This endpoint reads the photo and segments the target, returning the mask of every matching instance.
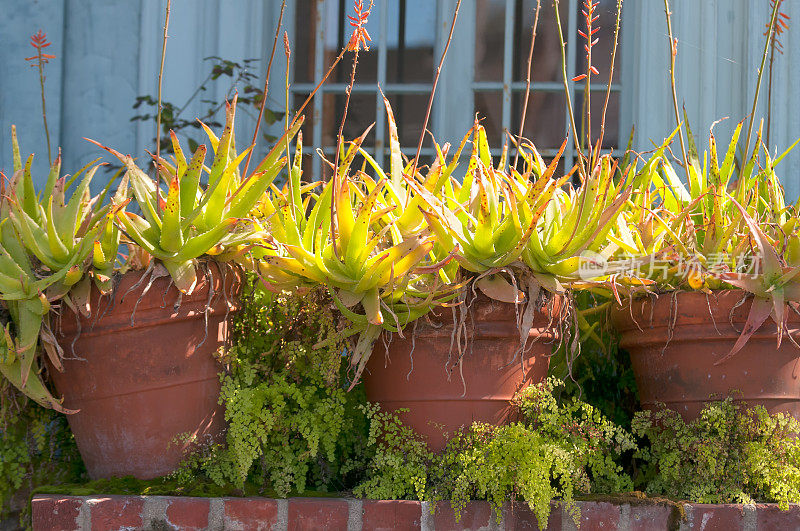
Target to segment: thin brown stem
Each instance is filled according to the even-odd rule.
[[[586,130],[587,148],[589,156],[590,171],[591,173],[591,162],[593,159],[593,145],[591,135],[591,88],[592,62],[592,23],[592,16],[593,12],[589,11],[587,16],[586,35],[587,46],[586,51],[586,75],[584,87],[584,115],[586,119]],[[591,6],[593,0],[589,0],[588,6]]]
[[[675,118],[677,127],[680,128],[678,132],[685,170],[687,178],[687,182],[691,182],[689,163],[684,141],[677,96],[675,73],[675,69],[677,50],[677,42],[673,35],[671,21],[671,14],[669,7],[668,0],[664,0],[665,13],[666,17],[670,47],[670,78],[671,88]]]
[[[49,131],[47,122],[46,111],[45,96],[44,83],[45,79],[43,70],[43,66],[41,57],[42,53],[41,49],[38,50],[40,58],[38,62],[38,67],[40,82],[40,89],[42,105],[42,113],[47,145],[49,165],[52,165],[51,147]]]
[[[333,61],[321,80],[318,83],[303,103],[295,114],[291,123],[290,126],[293,126],[301,115],[302,112],[315,95],[319,89],[326,81],[334,69],[342,59],[346,50],[344,48]]]
[[[260,103],[258,116],[252,138],[251,143],[251,148],[246,160],[244,168],[243,176],[247,175],[248,170],[252,155],[257,142],[257,137],[263,116],[268,90],[271,70],[282,23],[282,19],[287,0],[282,0],[281,8],[271,51],[266,71],[264,86],[262,93],[262,98]],[[287,72],[288,70],[288,60],[287,62]]]
[[[287,32],[284,32],[283,41],[286,61],[285,76],[284,80],[285,86],[285,107],[286,111],[285,116],[285,144],[289,186],[288,187],[290,202],[292,206],[291,215],[294,219],[297,214],[294,209],[295,202],[294,191],[292,184],[292,178],[291,174],[293,165],[291,156],[290,141],[288,133],[290,128],[289,119],[289,90],[290,86],[289,79],[291,55],[291,50]]]
[[[561,55],[561,63],[562,77],[565,93],[572,132],[579,165],[579,176],[584,180],[586,173],[584,165],[583,155],[577,130],[572,104],[571,91],[567,74],[566,63],[566,45],[563,36],[562,26],[559,11],[559,0],[554,0],[554,8],[558,32]]]
[[[339,159],[343,141],[343,129],[347,117],[352,90],[354,83],[358,60],[359,48],[355,48],[350,78],[348,85],[345,92],[345,100],[342,118],[338,131],[336,151],[334,161],[334,172],[333,179],[336,180]]]
[[[768,147],[771,146],[770,137],[771,128],[772,92],[773,73],[774,53],[774,44],[770,52],[770,58],[768,70],[768,78],[767,101],[766,137],[766,143]]]
[[[767,37],[765,41],[764,50],[762,55],[761,62],[758,72],[757,81],[746,139],[744,155],[746,158],[749,153],[749,148],[752,131],[755,120],[755,114],[757,106],[763,72],[770,45],[775,27],[776,18],[778,13],[781,2],[774,2]]]
[[[532,63],[535,40],[536,40],[538,22],[541,5],[541,0],[537,0],[537,5],[535,10],[534,21],[532,27],[530,48],[527,60],[526,83],[525,96],[521,118],[519,132],[517,140],[517,149],[513,166],[516,170],[517,165],[527,111],[530,93]]]
[[[607,83],[605,99],[601,119],[599,145],[602,150],[605,131],[606,114],[610,99],[611,89],[613,82],[613,76],[614,72],[616,55],[618,47],[618,41],[620,28],[621,14],[623,0],[618,0],[617,5],[616,18],[612,51],[609,73],[608,83]]]
[[[445,58],[452,40],[461,2],[461,0],[457,0],[456,6],[454,12],[448,37],[434,77],[433,83],[421,132],[416,153],[412,167],[412,176],[416,173],[417,168],[422,146],[431,112],[434,96]]]
[[[158,81],[157,98],[158,102],[157,117],[156,146],[155,172],[156,174],[156,201],[157,211],[161,212],[160,189],[160,149],[161,127],[162,103],[162,86],[166,47],[168,35],[169,20],[171,5],[171,0],[167,0],[165,16],[165,21],[163,29],[162,48]]]

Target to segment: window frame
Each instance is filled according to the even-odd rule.
[[[493,92],[502,94],[502,129],[509,130],[512,123],[512,96],[525,91],[526,82],[513,80],[513,50],[514,0],[505,0],[503,67],[503,79],[499,81],[475,81],[475,40],[476,0],[466,0],[461,3],[458,20],[438,84],[428,128],[440,144],[447,142],[457,145],[474,120],[474,95],[479,92]],[[353,94],[375,94],[376,116],[374,147],[366,149],[379,160],[388,155],[386,132],[386,115],[378,87],[387,95],[430,94],[435,69],[431,74],[431,83],[387,83],[387,40],[389,11],[386,7],[392,0],[375,0],[374,16],[379,18],[379,31],[373,38],[369,53],[377,53],[377,82],[359,83],[356,77]],[[290,64],[289,102],[297,94],[306,94],[313,90],[328,68],[324,58],[325,24],[317,23],[315,27],[314,66],[314,82],[294,83],[294,65]],[[310,105],[315,125],[309,147],[314,151],[321,147],[326,153],[332,151],[336,146],[322,146],[323,133],[322,122],[324,99],[322,94],[344,94],[347,83],[324,83]],[[434,50],[434,68],[436,67],[446,44],[457,0],[436,0],[436,32]],[[278,59],[274,64],[269,98],[273,101],[284,101],[286,95],[282,81],[286,75],[285,62]],[[563,123],[567,142],[563,158],[570,168],[575,161],[576,151],[572,135],[566,135],[571,123],[566,106],[563,110]],[[291,42],[296,42],[296,3],[288,1],[284,15],[284,26]],[[581,41],[576,37],[567,41],[567,75],[570,80],[575,76],[576,53]],[[579,0],[564,0],[568,5],[567,35],[577,35]],[[559,82],[531,82],[531,92],[563,92],[563,84]],[[569,86],[574,105],[584,85],[570,81]],[[315,155],[310,173],[316,178],[321,175],[322,160]],[[592,88],[592,93],[605,93],[606,83],[597,83]],[[623,82],[619,81],[611,86],[612,93],[623,93]],[[280,5],[272,7],[271,19],[277,24]],[[542,157],[555,156],[556,149],[542,149]],[[433,155],[433,147],[423,145],[422,155]],[[417,146],[402,146],[404,151],[413,156]],[[623,109],[619,116],[621,134],[624,130]],[[626,39],[622,39],[619,54],[624,55]],[[613,150],[617,156],[625,149],[623,145]],[[336,2],[340,0],[314,0],[320,3]],[[618,60],[615,68],[621,69],[624,61]],[[498,152],[503,148],[494,145],[493,150]]]

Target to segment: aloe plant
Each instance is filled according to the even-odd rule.
[[[756,145],[743,162],[736,161],[736,151],[743,123],[739,123],[735,128],[724,155],[720,158],[712,128],[709,138],[709,149],[701,165],[690,128],[686,127],[689,149],[688,186],[681,181],[665,154],[675,132],[653,153],[636,177],[636,189],[624,215],[626,220],[615,240],[622,254],[637,257],[659,255],[659,261],[641,265],[625,279],[617,279],[634,293],[638,291],[673,292],[677,290],[695,290],[708,293],[721,289],[740,289],[755,296],[747,322],[736,344],[720,363],[740,350],[752,334],[771,314],[778,327],[778,346],[784,334],[793,340],[786,327],[789,312],[800,300],[800,289],[797,278],[800,264],[800,238],[796,207],[786,205],[783,191],[774,168],[789,150],[773,160],[757,132]]]
[[[431,257],[435,239],[421,225],[410,231],[402,214],[408,190],[399,176],[401,171],[395,128],[392,123],[392,154],[389,175],[360,147],[369,130],[342,148],[335,178],[323,185],[319,193],[314,192],[322,183],[301,184],[301,160],[302,142],[298,141],[293,165],[283,191],[276,190],[275,198],[264,197],[260,209],[271,234],[272,250],[260,252],[259,270],[266,285],[273,290],[292,290],[320,286],[329,289],[338,308],[351,324],[341,335],[359,335],[351,361],[356,368],[354,383],[363,370],[374,342],[382,330],[402,333],[402,328],[449,298],[451,291],[434,273],[447,262],[438,263]],[[364,160],[364,167],[353,172],[352,164],[359,153]],[[375,168],[376,180],[365,172],[367,162]]]
[[[237,168],[247,154],[250,148],[237,155],[234,144],[234,125],[236,102],[236,98],[230,103],[226,103],[226,125],[221,136],[217,137],[207,126],[203,125],[215,155],[209,169],[205,164],[207,146],[200,144],[188,161],[175,134],[171,134],[174,153],[174,164],[161,157],[155,162],[168,186],[166,197],[153,180],[129,156],[97,143],[116,157],[124,164],[130,184],[142,215],[131,212],[119,212],[115,218],[129,239],[165,266],[179,291],[191,294],[197,283],[197,259],[205,255],[217,255],[219,259],[227,259],[241,246],[262,239],[259,228],[249,220],[252,208],[260,201],[285,164],[279,147],[292,138],[303,124],[301,119],[282,138],[251,174],[243,178]],[[206,185],[201,184],[204,173],[208,173]]]
[[[71,304],[69,292],[75,290],[86,291],[92,278],[101,287],[107,286],[109,263],[116,259],[118,239],[109,220],[127,204],[117,195],[118,204],[101,205],[108,188],[98,197],[90,197],[89,184],[99,166],[93,162],[83,168],[68,181],[60,175],[60,155],[53,163],[43,191],[36,195],[30,170],[33,158],[31,154],[23,167],[15,132],[12,128],[14,174],[8,181],[4,178],[0,208],[0,296],[11,317],[0,341],[0,372],[26,395],[42,405],[64,411],[59,402],[51,395],[38,375],[37,355],[42,348],[54,367],[60,370],[62,352],[50,328],[50,302],[64,300]],[[84,176],[66,200],[66,191],[84,171]]]

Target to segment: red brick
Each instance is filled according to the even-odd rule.
[[[207,528],[209,524],[209,511],[210,503],[208,498],[185,498],[177,497],[171,499],[166,511],[167,522],[181,530],[198,530]]]
[[[224,517],[225,529],[238,530],[269,530],[277,522],[278,514],[277,501],[272,499],[260,498],[226,498],[224,501]]]
[[[787,511],[783,511],[775,504],[756,504],[757,524],[757,529],[762,530],[777,530],[796,531],[800,530],[800,505],[792,504]]]
[[[94,498],[90,506],[92,530],[104,531],[119,530],[127,528],[138,528],[143,526],[142,510],[144,503],[143,498],[130,496],[109,496],[100,498]]]
[[[35,531],[41,530],[54,531],[73,531],[78,529],[78,525],[77,520],[80,508],[83,502],[80,498],[57,496],[35,496],[31,502],[32,516],[32,526]]]
[[[620,509],[618,505],[605,502],[583,502],[578,504],[580,509],[580,527],[581,531],[609,530],[615,530],[619,527],[620,515]],[[568,517],[565,513],[565,518]]]
[[[420,529],[422,506],[420,502],[399,500],[395,501],[373,500],[363,500],[362,505],[362,522],[364,531],[390,531],[394,530],[401,531],[415,531]]]
[[[537,531],[540,529],[537,518],[527,504],[523,502],[517,502],[506,506],[504,512],[504,520],[506,529],[521,530],[533,530]],[[550,507],[550,513],[548,518],[546,530],[551,531],[560,531],[562,527],[562,512],[560,503],[556,502],[551,502]]]
[[[328,529],[347,529],[349,510],[348,502],[342,499],[320,498],[293,498],[289,500],[288,517],[288,528],[294,531]]]
[[[742,525],[744,520],[744,510],[742,506],[734,505],[702,504],[691,504],[691,520],[693,528],[705,531],[733,531],[742,529]]]
[[[455,513],[450,502],[441,502],[437,503],[434,515],[434,528],[438,531],[462,530],[467,529],[476,529],[490,525],[495,517],[494,513],[489,503],[484,501],[475,501],[467,503],[464,509],[460,512],[460,520],[456,522]]]
[[[677,512],[676,508],[660,505],[630,505],[630,531],[650,531],[654,529],[670,529],[670,520],[674,511]],[[678,519],[681,517],[676,515]]]

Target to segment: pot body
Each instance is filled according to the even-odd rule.
[[[225,436],[224,410],[218,403],[220,389],[219,370],[214,354],[225,341],[227,334],[226,318],[237,299],[241,284],[239,275],[229,270],[224,278],[217,264],[210,264],[211,275],[198,271],[198,284],[192,295],[183,295],[178,308],[179,293],[168,276],[156,279],[143,297],[146,281],[134,288],[143,275],[141,271],[123,274],[114,296],[102,297],[92,285],[90,316],[78,318],[67,308],[54,327],[64,350],[63,373],[49,367],[57,391],[63,395],[65,407],[81,410],[67,418],[91,478],[119,477],[131,475],[141,479],[160,477],[173,471],[195,443],[218,442]],[[194,442],[181,438],[190,433]],[[209,305],[209,288],[214,290]]]
[[[630,353],[642,407],[654,410],[659,402],[678,412],[687,420],[694,420],[707,402],[732,396],[735,400],[751,405],[761,404],[771,413],[786,412],[800,419],[800,350],[784,337],[781,346],[777,347],[777,326],[769,317],[739,352],[719,365],[714,365],[730,352],[746,322],[753,298],[742,291],[724,290],[708,295],[698,292],[684,292],[634,300],[631,306],[613,309],[612,319],[621,336],[620,346]],[[800,317],[790,311],[789,328],[794,335],[800,327]]]
[[[525,356],[514,358],[521,339],[516,320],[517,313],[513,304],[498,302],[479,295],[472,304],[465,324],[469,338],[460,363],[457,347],[450,348],[454,327],[451,308],[439,308],[432,313],[428,322],[422,319],[404,330],[405,339],[393,333],[387,348],[379,338],[366,368],[364,379],[368,400],[379,403],[386,410],[409,409],[399,414],[402,421],[427,439],[430,448],[437,452],[443,449],[449,436],[459,428],[478,421],[494,424],[502,424],[512,419],[511,397],[522,387],[543,381],[547,374],[551,353],[558,336],[549,315],[557,315],[562,306],[561,299],[555,299],[550,307],[537,312]]]

